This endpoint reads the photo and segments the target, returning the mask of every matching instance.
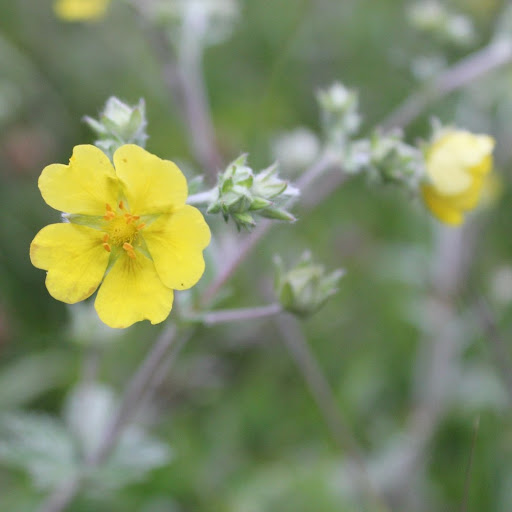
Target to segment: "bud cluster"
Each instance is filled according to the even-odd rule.
[[[462,14],[452,12],[438,0],[428,0],[412,4],[408,10],[408,17],[412,25],[418,30],[435,36],[439,39],[458,46],[467,46],[473,43],[476,38],[475,28],[470,18]]]
[[[358,110],[358,97],[357,92],[348,89],[340,83],[335,83],[329,88],[318,92],[317,97],[321,110],[321,117],[323,128],[327,141],[330,145],[343,146],[345,142],[359,130],[361,119]]]
[[[255,226],[255,221],[253,215],[290,222],[296,221],[295,217],[287,210],[285,204],[288,199],[298,195],[300,191],[278,176],[278,166],[274,164],[256,174],[247,164],[247,155],[243,155],[230,164],[224,172],[218,176],[218,185],[212,191],[210,203],[207,210],[208,213],[221,213],[226,221],[231,217],[235,222],[238,228],[244,228],[249,229]]]
[[[208,46],[220,43],[230,36],[239,13],[239,9],[236,0],[154,0],[143,7],[148,15],[162,25],[166,26],[172,41],[179,46],[186,41],[190,42],[191,38],[203,46]]]
[[[301,316],[306,316],[315,312],[334,294],[338,291],[339,282],[344,273],[341,268],[327,274],[323,265],[313,263],[310,252],[305,252],[295,267],[285,272],[281,259],[276,257],[276,269],[275,290],[280,302],[285,310]]]
[[[410,190],[414,191],[418,189],[419,183],[424,173],[424,161],[422,153],[419,149],[404,142],[401,134],[398,132],[386,134],[375,132],[369,140],[369,159],[367,171],[370,177],[385,184],[401,185]]]
[[[148,137],[146,131],[147,124],[144,99],[140,99],[137,105],[131,106],[125,103],[113,96],[108,99],[104,108],[100,115],[98,120],[85,116],[84,120],[99,138],[95,141],[95,145],[111,157],[117,148],[125,144],[131,143],[144,147]]]

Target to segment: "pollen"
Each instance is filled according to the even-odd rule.
[[[131,244],[127,243],[125,243],[123,244],[123,248],[127,253],[127,254],[130,258],[134,259],[136,258],[136,254],[135,253],[134,248]]]
[[[104,219],[108,221],[113,219],[116,215],[113,211],[111,206],[108,204],[106,204],[106,212],[104,216]]]
[[[103,246],[109,253],[115,247],[123,248],[129,257],[134,258],[136,257],[134,246],[137,245],[139,234],[146,224],[138,222],[141,216],[130,214],[127,209],[122,200],[117,205],[116,211],[107,203],[104,218],[106,222],[104,227],[105,233],[103,240]]]

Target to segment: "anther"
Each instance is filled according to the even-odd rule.
[[[145,223],[142,223],[137,226],[136,227],[137,230],[141,230],[145,227]]]
[[[120,201],[119,202],[119,209],[123,210],[124,208],[124,204],[122,200]]]
[[[103,238],[103,242],[105,243],[108,242],[109,238],[109,234],[106,233]]]
[[[125,213],[125,216],[127,224],[129,224],[133,221],[139,220],[140,218],[140,216],[134,215],[128,214],[130,213]]]
[[[123,245],[123,249],[127,252],[127,254],[130,258],[135,259],[136,257],[133,246],[127,242],[126,241]]]
[[[105,243],[102,244],[104,248],[107,252],[111,252],[111,248],[109,244],[105,242]]]

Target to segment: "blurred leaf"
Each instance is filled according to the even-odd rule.
[[[45,393],[66,383],[69,379],[72,369],[69,364],[69,356],[61,350],[55,350],[31,354],[14,361],[0,370],[0,409],[6,410],[21,406]]]
[[[148,472],[169,462],[171,458],[171,451],[167,445],[148,436],[143,429],[137,426],[129,426],[124,430],[118,443],[113,452],[103,466],[91,474],[91,479],[96,483],[91,488],[107,489],[120,488],[132,482],[142,480]],[[118,401],[111,389],[105,386],[91,384],[76,387],[70,394],[67,400],[64,415],[67,424],[77,441],[77,445],[84,456],[94,453],[98,448],[103,437],[119,405]]]
[[[0,419],[0,462],[25,471],[30,474],[36,487],[42,489],[51,489],[74,473],[77,469],[77,460],[74,441],[62,423],[58,420],[46,415],[31,413],[13,413],[3,415]]]

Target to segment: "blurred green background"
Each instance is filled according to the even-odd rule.
[[[179,111],[161,77],[161,66],[135,12],[121,2],[113,2],[106,18],[96,23],[63,23],[54,17],[49,0],[0,0],[0,387],[0,411],[25,409],[59,416],[65,396],[81,376],[85,348],[73,338],[70,308],[52,299],[45,289],[43,272],[30,266],[28,245],[39,228],[58,219],[58,213],[45,205],[37,189],[37,179],[44,165],[67,161],[75,144],[92,142],[94,137],[81,120],[84,115],[96,116],[111,94],[133,104],[145,97],[149,123],[148,150],[181,163],[191,177],[200,171],[188,145]],[[185,349],[141,421],[172,448],[173,460],[139,482],[111,492],[80,496],[69,510],[165,512],[355,511],[345,499],[344,457],[335,444],[273,321],[257,321],[201,329]],[[335,393],[339,407],[362,448],[383,474],[397,474],[407,437],[403,433],[421,387],[422,339],[425,335],[435,223],[418,203],[399,191],[372,187],[359,177],[332,193],[313,211],[297,206],[298,223],[276,226],[239,270],[219,308],[259,305],[272,300],[273,254],[280,254],[290,266],[306,248],[329,269],[346,268],[339,292],[320,312],[300,324]],[[415,30],[407,19],[407,0],[240,0],[240,14],[229,39],[205,50],[204,69],[216,132],[225,163],[248,151],[254,168],[266,167],[273,159],[272,146],[278,134],[301,126],[319,132],[319,118],[315,92],[337,80],[359,91],[365,131],[371,129],[420,84],[413,67],[425,57],[440,57],[449,64],[488,42],[506,4],[497,0],[462,0],[446,4],[471,18],[477,37],[462,48]],[[510,185],[512,82],[511,70],[506,68],[437,103],[406,131],[409,142],[428,137],[430,115],[497,137],[497,165],[502,181],[501,199],[478,215],[478,231],[468,279],[457,297],[457,326],[463,338],[447,409],[440,416],[405,493],[408,511],[447,511],[460,509],[476,417],[480,417],[468,494],[468,511],[512,511],[512,419],[505,389],[493,364],[492,352],[472,311],[476,293],[489,297],[510,351],[511,292]],[[144,324],[133,327],[101,351],[99,380],[120,392],[160,328]],[[0,510],[31,511],[46,493],[34,489],[29,476],[5,463],[0,470]],[[199,289],[215,274],[217,240],[233,237],[233,246],[246,235],[216,218],[208,218],[214,235],[209,268]]]

